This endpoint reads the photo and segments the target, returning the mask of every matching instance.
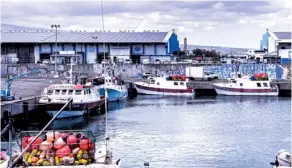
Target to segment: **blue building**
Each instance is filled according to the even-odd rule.
[[[274,57],[279,58],[281,64],[284,64],[291,63],[291,56],[292,58],[291,52],[292,54],[291,45],[292,42],[291,35],[292,32],[274,32],[267,30],[267,31],[264,35],[263,33],[262,39],[260,42],[260,48],[261,50],[265,50],[269,53],[265,56],[271,55],[276,56]]]
[[[174,31],[166,32],[151,31],[137,32],[130,31],[110,32],[94,31],[96,32],[77,32],[73,31],[69,32],[61,31],[57,33],[53,31],[39,30],[37,31],[15,31],[1,32],[1,55],[16,54],[20,63],[36,63],[44,60],[48,60],[53,64],[55,61],[55,56],[57,59],[57,63],[67,63],[70,57],[68,56],[72,56],[76,57],[79,63],[96,63],[101,62],[105,53],[107,58],[115,61],[119,60],[132,59],[133,62],[139,62],[144,59],[152,61],[156,59],[162,60],[174,60],[173,52],[179,51],[179,43],[177,35]],[[57,46],[56,43],[56,37],[57,39]]]

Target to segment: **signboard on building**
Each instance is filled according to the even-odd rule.
[[[59,54],[62,55],[74,55],[75,53],[75,51],[60,51]]]

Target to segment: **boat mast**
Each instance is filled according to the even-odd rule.
[[[106,147],[106,153],[108,150],[108,146],[107,142],[108,138],[107,131],[107,121],[108,123],[107,118],[107,95],[108,97],[107,92],[107,90],[104,84],[105,101],[105,131]],[[104,16],[103,5],[103,1],[101,0],[101,8],[102,24],[102,32],[103,30],[102,34],[104,35],[105,31],[104,30]],[[103,40],[103,58],[105,61],[105,40],[103,37],[104,42]],[[104,64],[104,77],[106,77],[106,64]]]
[[[73,67],[73,57],[71,57],[70,62],[70,72],[69,70],[70,74],[70,84],[73,84],[73,73],[72,75]]]

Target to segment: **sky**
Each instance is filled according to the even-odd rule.
[[[267,28],[271,31],[291,31],[292,15],[292,9],[291,0],[251,1],[186,1],[182,2],[178,1],[133,1],[128,0],[118,1],[109,1],[103,0],[104,22],[104,26],[105,30],[117,31],[122,30],[132,30],[139,31],[148,30],[171,31],[174,29],[178,35],[181,45],[183,42],[183,38],[187,37],[188,44],[248,48],[258,49],[260,46],[260,41]],[[10,0],[1,0],[1,23],[42,28],[50,28],[50,24],[60,24],[62,30],[82,30],[93,31],[102,29],[101,1],[95,0],[96,1],[54,0],[40,0],[36,1],[28,0],[24,1]]]

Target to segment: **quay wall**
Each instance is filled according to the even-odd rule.
[[[167,74],[185,74],[185,69],[187,65],[178,64],[174,65],[166,64],[148,64],[144,65],[140,64],[126,64],[122,65],[115,65],[114,75],[119,75],[123,78],[136,78],[145,72],[162,75]],[[291,68],[288,66],[279,65],[275,64],[239,64],[238,71],[242,74],[247,75],[251,75],[260,72],[264,72],[268,74],[271,79],[291,79]],[[1,77],[4,78],[8,75],[15,75],[27,72],[28,70],[33,68],[37,68],[41,70],[41,74],[30,74],[26,76],[35,77],[49,78],[53,77],[55,66],[54,64],[1,64]],[[73,66],[73,73],[77,73],[79,77],[80,76],[91,76],[101,74],[103,73],[103,66],[100,64],[79,64]],[[209,72],[213,72],[219,75],[220,78],[225,79],[231,76],[232,72],[233,72],[237,69],[237,65],[233,64],[224,64],[220,65],[204,65],[204,71]],[[70,65],[57,65],[57,69],[60,77],[68,77],[69,73]]]

